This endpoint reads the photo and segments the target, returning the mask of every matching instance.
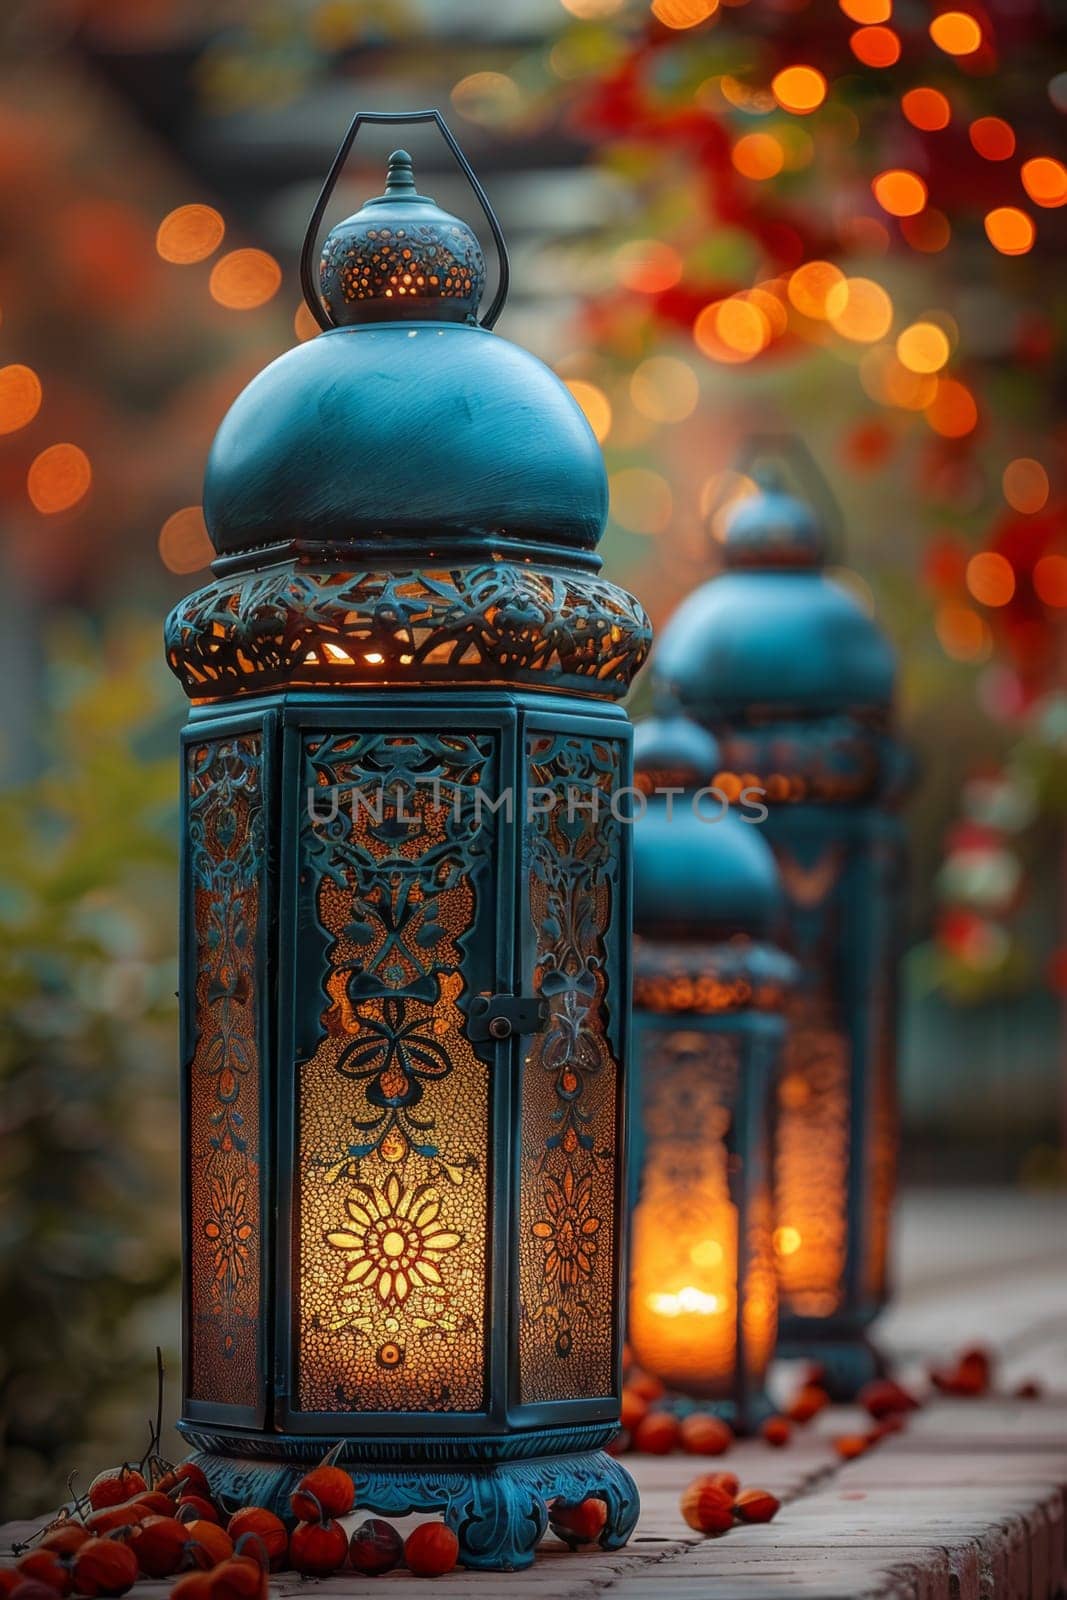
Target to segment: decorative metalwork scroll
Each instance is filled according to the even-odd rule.
[[[300,982],[320,1019],[318,1048],[299,1069],[298,1228],[299,1407],[315,1411],[459,1411],[480,1409],[485,1397],[485,1279],[490,1244],[488,1211],[490,1094],[488,1066],[467,1040],[465,1010],[483,975],[488,986],[492,968],[476,941],[479,908],[494,904],[486,891],[495,835],[494,816],[479,803],[497,784],[496,736],[421,732],[305,734],[303,773],[311,797],[302,828],[303,925],[309,934],[301,953]]]
[[[577,572],[549,571],[503,562],[445,570],[369,573],[287,564],[231,580],[219,580],[188,597],[170,614],[166,627],[167,660],[191,698],[208,699],[285,684],[397,684],[437,682],[516,682],[613,698],[622,697],[650,648],[651,628],[644,611],[632,597],[606,581]]]
[[[549,802],[532,817],[527,840],[529,914],[535,935],[532,956],[534,990],[549,1001],[550,1019],[546,1030],[533,1041],[524,1066],[521,1121],[520,1272],[520,1388],[523,1403],[594,1396],[611,1393],[616,1235],[614,1204],[618,1150],[616,1107],[618,1065],[609,1025],[609,1007],[622,1005],[622,997],[610,992],[617,960],[618,896],[622,826],[609,805],[619,785],[620,751],[617,742],[568,733],[538,732],[527,736],[527,784]]]
[[[262,909],[263,833],[262,755],[260,734],[248,733],[188,746],[186,764],[191,921],[195,950],[195,1043],[187,1071],[186,1097],[189,1135],[189,1208],[188,1271],[190,1314],[187,1389],[193,1399],[251,1407],[260,1401],[261,1198],[260,1194],[261,1064],[256,1012],[256,942]]]

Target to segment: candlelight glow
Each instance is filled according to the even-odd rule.
[[[810,114],[822,104],[827,95],[827,83],[823,74],[815,68],[805,65],[794,65],[781,70],[772,80],[771,89],[776,101],[784,110],[801,115]]]
[[[981,28],[973,16],[961,11],[946,11],[935,17],[929,26],[930,37],[937,46],[947,54],[962,56],[973,54],[982,44]]]
[[[883,26],[861,27],[851,36],[850,45],[853,53],[860,62],[872,68],[886,68],[895,64],[901,56],[901,46],[899,37],[893,29]]]
[[[216,250],[224,237],[225,223],[219,212],[210,206],[191,203],[173,210],[160,222],[156,236],[156,249],[161,258],[173,264],[192,264],[204,260]]]
[[[902,96],[901,107],[905,118],[915,127],[923,131],[938,131],[947,127],[951,119],[951,108],[947,97],[939,90],[928,87],[918,87],[908,91]]]
[[[693,1286],[687,1285],[674,1294],[670,1293],[654,1293],[649,1296],[649,1307],[658,1315],[675,1317],[683,1313],[693,1313],[708,1315],[720,1312],[723,1308],[720,1296],[705,1293]]]

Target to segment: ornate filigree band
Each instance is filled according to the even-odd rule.
[[[600,578],[497,561],[482,565],[397,572],[361,572],[293,563],[214,582],[183,600],[168,617],[165,633],[167,660],[191,699],[204,700],[279,687],[490,682],[556,688],[607,699],[622,697],[649,652],[652,628],[640,604],[625,591]]]
[[[693,1013],[706,1015],[744,1010],[781,1011],[797,978],[794,960],[776,947],[743,939],[712,945],[661,942],[634,938],[634,1007],[660,1014]]]

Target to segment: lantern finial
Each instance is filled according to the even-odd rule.
[[[398,149],[391,154],[388,164],[385,194],[397,196],[415,193],[415,186],[412,157],[406,150]]]

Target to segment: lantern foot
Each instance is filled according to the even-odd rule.
[[[461,1563],[470,1569],[513,1570],[528,1567],[550,1520],[553,1501],[573,1506],[588,1498],[602,1499],[608,1512],[597,1542],[610,1551],[626,1544],[637,1520],[640,1504],[635,1483],[620,1462],[601,1449],[578,1453],[507,1461],[435,1466],[424,1471],[343,1462],[353,1475],[357,1510],[398,1517],[414,1514],[438,1515],[457,1533]],[[205,1471],[216,1499],[225,1510],[256,1503],[291,1522],[288,1499],[308,1465],[233,1458],[200,1451],[190,1458]]]
[[[805,1359],[821,1368],[821,1383],[835,1402],[851,1402],[867,1383],[887,1375],[889,1369],[885,1358],[863,1331],[857,1331],[850,1336],[827,1337],[814,1331],[801,1319],[783,1325],[776,1353],[780,1359]]]

